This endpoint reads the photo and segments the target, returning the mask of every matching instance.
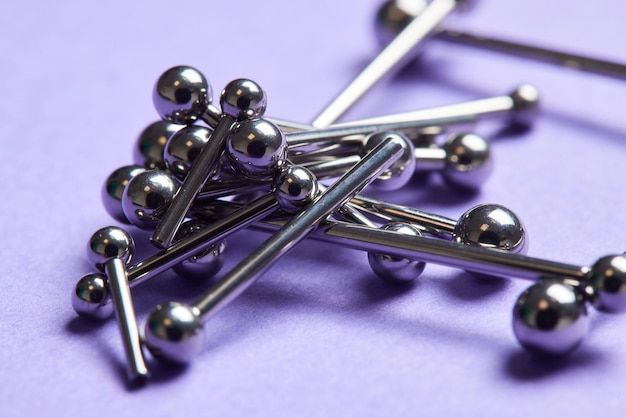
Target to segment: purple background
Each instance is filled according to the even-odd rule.
[[[407,289],[391,288],[372,276],[363,253],[306,241],[207,325],[207,346],[197,361],[185,370],[174,370],[149,361],[155,377],[147,387],[133,392],[126,387],[121,343],[114,320],[96,326],[76,318],[68,299],[75,282],[91,269],[84,256],[86,240],[97,228],[113,223],[100,204],[100,187],[110,171],[130,163],[136,134],[157,117],[151,105],[151,89],[158,75],[170,66],[185,63],[202,69],[218,92],[229,79],[251,77],[269,91],[269,115],[309,122],[377,52],[370,22],[378,1],[243,1],[236,2],[164,1],[120,2],[26,1],[6,3],[0,15],[0,135],[2,150],[3,203],[0,207],[0,335],[0,415],[5,416],[215,416],[466,416],[585,415],[622,416],[626,381],[626,317],[591,312],[592,331],[579,350],[560,362],[539,362],[522,351],[510,330],[510,311],[517,296],[529,283],[515,280],[483,283],[460,271],[430,265],[417,284]],[[387,195],[387,199],[454,217],[481,202],[497,202],[512,208],[524,220],[531,238],[530,255],[585,265],[603,255],[624,252],[626,127],[623,107],[626,83],[471,49],[433,42],[418,65],[374,89],[347,115],[345,120],[503,94],[522,82],[533,82],[542,92],[543,112],[532,132],[514,137],[501,135],[499,123],[480,124],[476,131],[493,138],[494,175],[476,196],[453,195],[435,177],[413,189]],[[484,1],[471,13],[451,19],[455,25],[626,62],[623,1],[490,1]],[[191,301],[205,286],[182,284],[169,272],[133,291],[140,320],[158,303],[173,300]],[[263,234],[244,232],[230,242],[229,267],[263,241]],[[146,247],[146,236],[134,230],[139,246]]]

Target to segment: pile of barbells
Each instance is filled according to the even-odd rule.
[[[151,241],[160,251],[133,265],[134,241],[128,233],[114,225],[98,230],[88,241],[88,259],[100,272],[81,277],[72,294],[72,306],[82,317],[101,320],[116,315],[126,351],[128,375],[132,383],[144,383],[150,375],[142,354],[144,345],[156,359],[183,364],[190,362],[203,347],[203,324],[264,274],[272,264],[306,238],[366,251],[373,273],[392,285],[410,282],[421,274],[427,262],[459,268],[481,276],[514,277],[536,281],[518,299],[513,310],[513,331],[521,346],[542,356],[561,356],[574,350],[585,337],[589,324],[587,304],[608,312],[626,311],[626,255],[605,256],[588,267],[526,257],[527,242],[523,224],[513,212],[497,204],[474,206],[456,220],[362,195],[365,186],[391,191],[404,187],[416,172],[439,171],[451,189],[477,190],[491,173],[490,143],[474,133],[449,133],[442,146],[434,139],[444,132],[453,132],[455,126],[487,117],[501,117],[507,125],[528,126],[537,112],[538,94],[532,85],[522,85],[511,94],[454,105],[339,124],[332,124],[375,82],[402,62],[410,51],[405,42],[416,46],[461,1],[433,0],[418,14],[366,69],[311,125],[263,118],[267,96],[260,86],[247,78],[231,81],[221,92],[219,109],[211,104],[212,89],[201,72],[189,66],[178,66],[165,71],[155,84],[153,103],[162,120],[149,125],[138,138],[134,164],[114,171],[104,183],[102,198],[105,208],[116,221],[152,232]],[[155,307],[139,330],[129,289],[170,268],[183,277],[212,279],[223,266],[227,236],[245,228],[270,232],[270,238],[219,279],[191,304],[173,302]],[[337,179],[328,187],[319,181]]]

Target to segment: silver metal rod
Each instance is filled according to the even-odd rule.
[[[448,29],[444,29],[433,35],[437,39],[458,44],[476,47],[515,56],[534,59],[538,61],[572,69],[620,79],[626,79],[626,65],[624,64],[580,55],[569,52],[552,49],[520,43],[502,39]]]
[[[282,119],[263,117],[266,119],[280,127],[283,132],[295,132],[303,130],[311,129],[311,126],[297,122],[284,120]],[[215,106],[209,105],[206,111],[201,117],[204,122],[211,127],[214,128],[217,126],[222,115],[222,112]]]
[[[142,350],[136,316],[128,282],[126,268],[123,260],[118,258],[113,258],[105,262],[105,273],[107,276],[110,293],[113,304],[125,351],[127,360],[126,365],[128,378],[134,384],[144,384],[150,377],[150,373],[146,365]]]
[[[243,292],[267,270],[273,263],[286,254],[309,233],[314,230],[317,224],[381,173],[400,157],[404,145],[394,138],[388,138],[376,147],[348,172],[289,221],[276,233],[269,238],[265,243],[254,251],[195,301],[194,306],[201,314],[203,321],[207,320]]]
[[[396,115],[389,115],[396,120],[379,121],[375,118],[355,122],[338,124],[327,128],[309,131],[305,131],[285,134],[290,147],[302,145],[307,145],[315,141],[327,145],[341,138],[350,137],[359,135],[364,136],[375,132],[388,131],[397,131],[463,123],[473,122],[478,119],[479,115],[472,111],[461,114],[453,114],[436,117],[422,118],[413,116],[413,112],[400,114],[401,117],[395,118]]]
[[[154,232],[151,237],[152,243],[161,248],[167,248],[171,243],[177,231],[184,219],[197,194],[217,163],[222,152],[225,147],[228,131],[236,119],[228,115],[224,115],[212,134],[210,139],[203,148],[191,167],[185,180],[171,202],[167,211],[165,211]]]
[[[422,211],[409,207],[395,204],[360,195],[356,195],[351,199],[350,203],[361,208],[366,211],[380,217],[393,221],[407,222],[413,224],[419,228],[425,230],[430,233],[439,234],[443,233],[448,234],[453,234],[457,224],[455,220],[442,216]]]
[[[154,276],[170,268],[188,258],[207,249],[228,236],[262,219],[277,210],[279,205],[273,194],[268,194],[240,208],[226,216],[215,221],[196,233],[184,239],[128,268],[128,277],[129,285],[133,287]]]
[[[383,49],[380,53],[344,90],[311,124],[316,127],[325,127],[336,121],[350,107],[357,101],[375,84],[385,76],[400,68],[415,56],[415,52],[438,24],[455,8],[457,0],[433,0],[418,16]]]
[[[482,118],[503,116],[501,115],[513,116],[517,109],[515,100],[511,95],[498,96],[448,105],[413,111],[387,115],[331,125],[334,128],[341,128],[357,126],[361,125],[392,124],[396,123],[401,125],[396,129],[404,129],[411,128],[408,124],[409,121],[413,121],[417,124],[418,120],[424,123],[419,127],[439,126],[457,123],[469,123],[476,122]],[[532,86],[528,85],[524,85],[517,88],[513,93],[514,94],[520,91],[525,86],[529,89],[537,90]],[[436,119],[438,122],[427,124],[430,119]]]
[[[408,236],[395,232],[369,228],[359,225],[342,222],[327,222],[318,229],[319,233],[337,240],[347,247],[380,253],[468,270],[491,275],[535,280],[543,276],[564,276],[574,279],[584,279],[590,268],[563,263],[554,262],[496,250],[460,244],[450,241],[414,236]]]
[[[390,256],[415,260],[457,268],[493,276],[507,277],[536,280],[543,276],[562,276],[581,281],[590,271],[589,267],[550,261],[498,250],[461,244],[451,241],[415,236],[409,236],[396,232],[339,221],[324,221],[310,237],[314,239],[348,248],[370,252],[383,253]],[[279,229],[285,222],[278,220],[258,223],[250,226],[254,229],[270,233]]]

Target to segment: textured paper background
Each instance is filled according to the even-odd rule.
[[[626,318],[592,312],[592,331],[578,351],[560,362],[541,362],[522,352],[510,330],[510,310],[517,296],[529,283],[512,280],[482,283],[459,271],[430,265],[416,285],[401,289],[389,287],[372,276],[363,253],[306,241],[208,324],[206,348],[196,362],[183,371],[164,367],[149,359],[155,379],[143,390],[131,391],[126,388],[121,344],[114,321],[94,325],[76,317],[68,300],[79,277],[91,270],[84,257],[86,239],[99,227],[113,223],[100,205],[100,187],[110,171],[130,163],[135,137],[155,117],[150,93],[157,76],[170,66],[186,63],[202,69],[218,92],[231,78],[254,78],[269,92],[269,115],[309,122],[377,51],[371,23],[377,0],[313,2],[270,1],[10,2],[0,13],[0,129],[2,189],[0,232],[0,415],[5,416],[351,416],[622,416],[626,378]],[[370,116],[504,94],[522,82],[533,82],[542,92],[543,112],[532,131],[513,137],[502,134],[499,123],[480,124],[477,131],[493,139],[494,173],[480,193],[472,196],[453,194],[435,177],[385,198],[454,217],[480,202],[499,202],[518,212],[530,234],[530,255],[585,265],[603,255],[624,252],[626,127],[623,106],[626,83],[475,50],[432,42],[419,63],[372,90],[345,118]],[[452,19],[456,26],[626,61],[622,1],[490,1],[483,1],[473,12]],[[140,320],[158,303],[173,300],[192,301],[205,285],[190,285],[167,273],[133,291]],[[228,268],[263,240],[263,234],[244,232],[231,239]],[[147,247],[146,235],[133,230],[139,246]]]

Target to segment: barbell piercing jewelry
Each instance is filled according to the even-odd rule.
[[[211,223],[194,233],[179,240],[169,247],[127,268],[129,286],[134,287],[189,258],[210,248],[237,231],[259,221],[280,209],[288,213],[307,205],[318,193],[317,182],[312,174],[304,168],[296,166],[289,166],[279,174],[272,192],[249,203]],[[72,306],[79,315],[88,319],[100,320],[110,317],[113,312],[105,282],[102,277],[93,274],[85,276],[78,281],[72,294]]]
[[[134,250],[134,243],[131,236],[119,228],[109,226],[96,231],[89,240],[87,255],[93,265],[103,271],[106,275],[111,298],[121,335],[126,355],[127,376],[133,384],[144,384],[150,377],[150,373],[147,368],[144,360],[134,308],[127,277],[126,264],[131,260]]]
[[[451,242],[414,236],[410,237],[392,232],[369,228],[358,225],[333,221],[323,223],[316,232],[316,237],[323,239],[334,237],[333,242],[340,241],[343,246],[364,250],[383,252],[391,255],[451,266],[489,275],[516,277],[534,280],[547,278],[549,282],[540,281],[520,296],[514,310],[513,321],[513,330],[518,341],[525,347],[536,353],[551,355],[560,355],[568,353],[577,347],[585,336],[588,324],[585,302],[589,301],[597,308],[610,312],[622,312],[626,310],[626,258],[623,254],[603,257],[589,267],[571,265],[476,247],[461,245]],[[554,277],[558,278],[558,286],[551,284]]]
[[[467,2],[458,0],[433,0],[418,17],[417,17],[382,50],[379,54],[343,91],[339,96],[318,115],[311,124],[316,127],[326,127],[334,122],[366,92],[375,84],[385,76],[391,75],[393,71],[398,70],[411,59],[421,44],[444,18],[458,6]]]
[[[441,27],[433,33],[433,38],[457,44],[470,46],[524,58],[528,58],[562,67],[620,79],[626,79],[626,65],[619,63],[580,55],[569,52],[526,44],[479,34],[464,32]],[[383,3],[376,16],[375,25],[376,33],[380,43],[384,46],[415,17],[420,13],[426,5],[426,1],[414,0],[410,1],[402,0],[391,0]]]
[[[341,222],[329,222],[321,226],[320,234],[338,239],[343,238],[347,247],[385,252],[395,256],[419,259],[425,262],[460,268],[490,275],[514,277],[531,280],[553,276],[566,277],[576,281],[582,286],[589,284],[593,286],[595,291],[591,299],[595,306],[610,312],[618,312],[626,310],[626,258],[624,254],[604,257],[598,260],[592,267],[580,266],[544,260],[523,255],[458,244],[454,242],[418,237],[407,238],[399,234],[383,233],[378,230]]]
[[[236,266],[220,280],[212,286],[191,305],[173,302],[159,306],[149,314],[143,325],[143,334],[144,342],[152,354],[157,358],[178,363],[188,363],[202,350],[203,338],[203,323],[240,294],[257,279],[275,262],[315,229],[316,225],[356,193],[397,159],[402,154],[402,144],[390,137],[367,155],[346,174],[316,198],[258,248]]]
[[[222,92],[220,98],[220,104],[222,108],[222,116],[209,141],[199,154],[179,190],[161,219],[152,235],[151,240],[157,247],[165,248],[171,244],[172,240],[194,199],[209,175],[216,165],[223,150],[230,128],[237,120],[258,117],[264,113],[266,106],[266,96],[264,91],[253,81],[245,79],[238,79],[229,83]]]

